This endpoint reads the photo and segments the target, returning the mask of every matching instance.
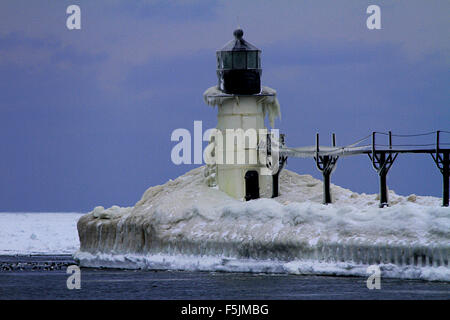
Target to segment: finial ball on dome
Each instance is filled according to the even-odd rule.
[[[240,40],[243,36],[244,33],[242,29],[236,29],[233,34],[236,38],[237,39],[239,39]]]

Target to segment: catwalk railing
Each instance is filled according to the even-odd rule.
[[[332,136],[332,146],[320,146],[319,141],[319,134],[316,134],[316,141],[315,146],[292,148],[286,147],[282,142],[279,149],[280,159],[286,160],[287,157],[311,157],[315,159],[317,168],[322,172],[323,178],[323,202],[327,204],[332,202],[330,187],[330,177],[336,166],[338,159],[342,157],[364,154],[367,154],[371,161],[373,167],[379,176],[380,192],[380,207],[388,206],[388,192],[386,179],[389,171],[399,154],[406,154],[410,153],[421,154],[430,154],[443,177],[443,206],[449,206],[450,142],[450,131],[444,131],[442,130],[418,134],[404,135],[381,132],[375,132],[349,145],[343,146],[336,146],[336,137],[334,133]],[[424,141],[428,143],[411,143],[412,137],[417,140],[424,139],[429,139],[434,135],[434,142]],[[379,143],[379,136],[383,136],[387,139],[387,143]],[[278,196],[278,189],[273,193]],[[394,138],[396,143],[393,143]]]

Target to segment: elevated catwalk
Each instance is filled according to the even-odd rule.
[[[380,182],[380,207],[388,206],[388,195],[386,179],[388,172],[398,155],[411,153],[418,154],[430,154],[435,162],[443,177],[443,206],[449,206],[449,186],[450,164],[450,143],[441,141],[442,134],[447,134],[446,138],[450,139],[450,131],[437,131],[419,134],[403,135],[393,134],[390,130],[388,133],[380,132],[375,132],[349,145],[343,146],[336,146],[336,138],[334,133],[332,137],[332,146],[320,146],[319,141],[319,134],[316,134],[316,145],[295,148],[287,147],[281,142],[279,149],[280,159],[283,159],[283,164],[287,157],[314,158],[316,162],[317,167],[323,174],[324,189],[323,202],[327,204],[332,202],[330,188],[330,177],[336,166],[338,159],[342,157],[367,154],[372,162],[372,164],[379,176]],[[398,144],[393,144],[393,137],[402,138],[412,138],[424,136],[434,136],[435,143],[416,144],[418,143]],[[376,139],[377,135],[383,135],[388,137],[388,144],[379,144]],[[267,154],[271,154],[270,144],[267,144]]]

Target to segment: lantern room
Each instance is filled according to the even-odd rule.
[[[218,86],[220,90],[227,94],[247,95],[258,94],[261,92],[261,50],[251,44],[243,39],[243,32],[240,28],[233,32],[235,38],[226,44],[221,50],[217,51],[217,66]]]

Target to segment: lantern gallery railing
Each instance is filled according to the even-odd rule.
[[[315,146],[292,148],[287,147],[282,144],[279,149],[279,155],[284,158],[291,157],[310,157],[315,159],[317,168],[323,173],[324,191],[323,202],[327,204],[332,202],[330,188],[330,177],[335,168],[338,158],[343,157],[364,154],[368,155],[374,168],[379,176],[380,190],[380,208],[388,206],[388,197],[386,177],[389,171],[399,154],[413,153],[426,154],[430,154],[435,162],[443,177],[443,206],[449,206],[449,186],[450,164],[450,131],[437,131],[419,134],[405,135],[392,134],[390,131],[388,133],[380,132],[375,132],[347,146],[336,146],[336,138],[334,133],[332,137],[332,146],[319,146],[319,134],[316,134],[316,142]],[[435,135],[434,143],[410,143],[411,138],[419,139],[419,137],[429,137]],[[386,136],[388,140],[387,144],[379,143],[378,136]],[[395,138],[397,143],[393,144],[393,138]],[[446,142],[442,142],[444,137]],[[266,145],[270,148],[270,143]],[[270,149],[266,151],[270,154]],[[277,190],[274,194],[278,194]]]

